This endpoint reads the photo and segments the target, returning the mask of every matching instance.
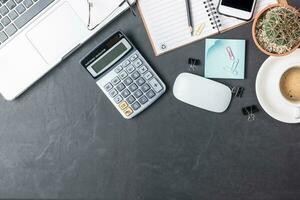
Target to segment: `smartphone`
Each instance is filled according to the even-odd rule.
[[[256,0],[220,0],[218,7],[218,12],[221,14],[228,16],[233,17],[244,20],[248,20],[247,21],[252,19],[255,8],[256,2]]]

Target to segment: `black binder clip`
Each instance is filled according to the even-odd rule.
[[[199,66],[201,62],[200,61],[199,59],[191,58],[188,59],[189,68],[191,71],[195,71],[196,70],[196,66]]]
[[[259,112],[259,110],[257,106],[255,105],[251,105],[253,106],[250,106],[242,108],[242,111],[243,115],[248,116],[248,121],[254,121],[255,119],[255,114],[253,114]]]
[[[243,94],[245,89],[243,87],[235,86],[236,87],[231,87],[231,90],[234,97],[241,98],[243,97]]]

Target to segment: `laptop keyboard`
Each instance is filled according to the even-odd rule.
[[[5,42],[8,38],[14,35],[24,26],[32,19],[47,7],[53,2],[56,0],[0,0],[0,45]]]

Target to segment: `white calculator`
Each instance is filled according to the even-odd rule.
[[[81,65],[87,70],[96,81],[97,84],[124,118],[128,119],[132,118],[140,113],[148,107],[154,102],[166,91],[166,87],[162,80],[158,76],[140,53],[124,34],[120,30],[111,36],[93,50],[81,61]]]

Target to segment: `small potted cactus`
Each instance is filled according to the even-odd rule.
[[[275,56],[283,56],[289,54],[295,50],[300,46],[300,14],[298,10],[288,5],[286,1],[282,0],[279,4],[274,4],[269,6],[260,12],[256,17],[253,24],[252,31],[253,38],[256,45],[261,51],[268,55]]]

